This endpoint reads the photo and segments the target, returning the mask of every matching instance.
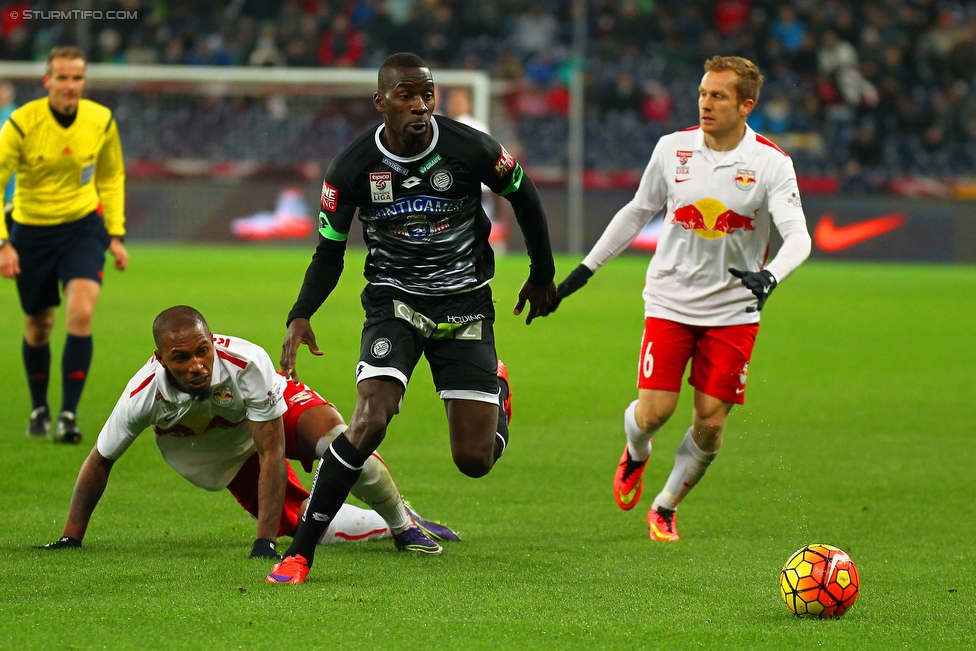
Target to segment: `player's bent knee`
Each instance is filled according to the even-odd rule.
[[[658,429],[664,425],[674,413],[674,408],[663,407],[652,403],[645,405],[639,401],[634,413],[634,415],[638,426],[645,432],[654,429]]]
[[[454,451],[453,458],[456,466],[462,474],[474,478],[479,478],[488,474],[493,466],[493,461],[492,457],[478,454],[474,454],[469,451]]]

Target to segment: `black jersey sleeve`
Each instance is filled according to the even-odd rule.
[[[287,324],[296,318],[310,318],[324,302],[337,284],[344,266],[344,251],[357,206],[354,190],[353,173],[344,156],[340,154],[330,166],[323,183],[320,201],[319,226],[319,242],[308,268],[297,300],[288,316]]]
[[[548,285],[554,278],[554,264],[546,217],[537,188],[515,159],[498,141],[486,134],[480,134],[480,145],[474,152],[475,169],[482,182],[494,192],[507,199],[511,204],[523,236],[531,263],[529,281],[536,286]]]
[[[305,275],[303,283],[296,301],[288,316],[286,325],[296,318],[302,318],[309,319],[321,306],[336,286],[343,270],[344,262],[345,241],[339,242],[327,238],[320,235],[319,242]]]
[[[530,261],[530,269],[529,282],[536,287],[545,286],[553,281],[555,272],[553,258],[546,217],[537,188],[529,177],[523,173],[517,163],[514,171],[519,173],[519,181],[515,189],[503,195],[510,202],[523,235]]]

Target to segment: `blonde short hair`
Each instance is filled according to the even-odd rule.
[[[49,76],[52,72],[52,63],[54,59],[61,58],[72,60],[79,59],[86,62],[86,57],[83,51],[77,47],[69,46],[60,46],[52,49],[47,58],[46,72]]]
[[[748,99],[758,102],[759,92],[765,79],[756,65],[751,61],[742,57],[734,56],[713,56],[706,61],[704,65],[705,72],[720,72],[728,70],[735,72],[738,77],[735,87],[739,104]]]

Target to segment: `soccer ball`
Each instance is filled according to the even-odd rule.
[[[857,600],[859,588],[858,571],[850,558],[844,551],[827,544],[814,544],[801,548],[789,558],[780,574],[780,591],[787,608],[797,616],[824,618],[840,618]]]

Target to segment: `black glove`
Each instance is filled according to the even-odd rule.
[[[271,559],[280,561],[281,558],[276,549],[276,542],[269,539],[263,538],[257,538],[254,543],[249,558],[254,558]]]
[[[562,299],[568,296],[583,287],[594,273],[587,267],[581,263],[568,275],[564,281],[557,286],[556,299],[550,305],[549,314],[555,312]]]
[[[730,267],[728,271],[734,276],[740,279],[742,284],[754,294],[759,301],[755,307],[751,306],[746,309],[747,312],[757,312],[762,310],[767,299],[777,284],[776,280],[768,270],[764,270],[759,272],[745,271],[741,271]]]
[[[35,546],[34,549],[41,549],[54,550],[76,548],[82,548],[82,542],[75,538],[67,536],[62,536],[58,541],[44,545]]]

